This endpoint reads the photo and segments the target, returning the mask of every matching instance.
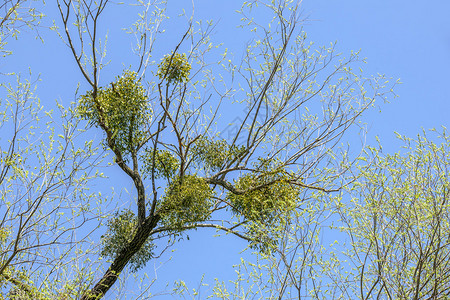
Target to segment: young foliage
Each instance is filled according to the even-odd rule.
[[[398,299],[447,299],[449,291],[450,257],[450,204],[449,199],[450,189],[450,139],[445,130],[435,135],[437,143],[425,133],[414,139],[398,136],[404,144],[403,150],[394,154],[382,154],[381,149],[369,148],[367,164],[362,164],[359,169],[361,176],[349,189],[353,197],[351,202],[341,208],[341,212],[346,224],[341,228],[350,236],[352,243],[348,254],[355,267],[354,278],[358,286],[345,287],[354,293],[356,297],[367,299],[389,298]]]

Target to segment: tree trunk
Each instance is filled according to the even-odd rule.
[[[92,289],[85,292],[81,299],[84,300],[96,300],[101,299],[114,284],[121,272],[132,257],[139,250],[149,237],[150,233],[156,226],[160,218],[158,214],[153,216],[149,216],[139,227],[132,241],[125,247],[122,250],[115,259],[101,279],[97,283]]]

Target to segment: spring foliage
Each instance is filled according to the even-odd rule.
[[[352,202],[342,208],[352,222],[345,230],[354,240],[354,258],[361,252],[365,255],[364,267],[358,269],[357,277],[363,278],[373,288],[364,290],[364,297],[368,299],[374,294],[386,298],[390,295],[396,295],[396,299],[448,299],[450,264],[448,263],[450,238],[450,220],[449,183],[450,139],[445,129],[441,133],[433,129],[435,136],[431,137],[425,132],[414,139],[398,135],[403,143],[403,153],[383,154],[381,149],[369,148],[370,165],[362,162],[359,168],[361,176],[350,189],[353,195]],[[380,276],[390,284],[388,289],[384,282],[379,281]]]

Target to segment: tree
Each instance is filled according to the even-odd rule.
[[[217,87],[206,66],[205,56],[209,49],[209,26],[204,29],[196,27],[191,16],[186,32],[170,54],[165,56],[157,68],[157,78],[149,76],[146,72],[158,26],[150,31],[147,24],[148,12],[144,13],[136,28],[140,60],[136,71],[126,71],[111,84],[101,87],[99,74],[102,67],[97,33],[102,14],[109,3],[105,0],[95,3],[84,1],[58,1],[66,42],[91,89],[80,99],[79,108],[80,116],[105,133],[105,146],[113,152],[115,162],[134,184],[137,197],[137,212],[124,211],[109,222],[109,234],[103,237],[104,253],[111,258],[111,264],[95,285],[83,295],[83,299],[95,299],[104,295],[113,285],[117,278],[129,262],[136,269],[143,267],[152,256],[152,250],[160,236],[177,237],[189,229],[210,227],[234,234],[249,241],[250,246],[268,254],[278,242],[279,233],[302,202],[302,190],[317,190],[325,192],[336,190],[340,185],[332,180],[338,174],[325,170],[331,151],[343,134],[378,97],[383,97],[381,82],[376,79],[369,80],[353,73],[349,65],[358,59],[355,53],[347,59],[335,60],[334,48],[320,48],[318,55],[312,52],[301,29],[298,11],[299,3],[288,1],[267,4],[256,1],[245,3],[241,12],[249,26],[259,27],[247,14],[260,3],[274,15],[270,31],[265,25],[262,38],[249,45],[243,63],[235,65],[224,57],[221,61],[225,70],[247,84],[240,90],[228,86],[222,91],[218,88],[206,99],[202,97],[209,86]],[[236,98],[240,107],[248,107],[241,123],[236,124],[236,134],[227,140],[218,138],[213,124],[220,118],[219,111],[221,102]],[[311,110],[319,106],[324,115],[320,116],[307,110],[305,105],[314,101]],[[225,218],[211,221],[214,214],[224,210],[228,212]],[[163,15],[159,12],[152,24],[160,24]],[[364,88],[371,84],[370,96]],[[335,172],[342,172],[346,168],[345,164]],[[160,195],[160,186],[165,186],[165,192]]]
[[[349,170],[351,161],[346,152],[338,147],[342,136],[353,126],[358,126],[359,117],[379,99],[384,100],[390,90],[384,77],[366,78],[352,69],[361,62],[356,52],[345,58],[335,53],[335,46],[316,48],[310,44],[301,28],[298,1],[245,2],[241,10],[243,27],[254,33],[255,39],[248,44],[242,61],[234,64],[225,49],[217,64],[211,64],[208,56],[221,49],[213,45],[210,35],[214,25],[197,23],[193,16],[187,18],[186,29],[177,42],[158,63],[151,63],[165,16],[166,2],[137,1],[143,8],[138,20],[129,30],[138,39],[134,52],[138,54],[137,62],[108,84],[100,76],[106,54],[104,41],[100,39],[102,21],[111,1],[58,0],[60,35],[68,47],[88,87],[81,94],[73,111],[78,121],[72,119],[61,128],[77,128],[79,121],[85,120],[91,131],[103,133],[102,146],[113,155],[113,163],[134,184],[134,197],[116,199],[122,202],[133,201],[130,209],[118,209],[112,212],[106,226],[106,232],[95,241],[102,248],[95,254],[95,245],[86,245],[86,252],[94,262],[82,261],[75,250],[66,252],[80,265],[79,271],[66,276],[69,287],[57,286],[38,297],[68,297],[86,299],[100,299],[109,291],[127,266],[135,273],[159,253],[194,229],[210,228],[232,234],[247,241],[250,247],[263,255],[272,255],[284,241],[284,229],[293,224],[300,226],[302,212],[308,199],[317,199],[317,195],[339,190],[342,186],[339,176]],[[82,189],[90,176],[83,175],[79,180],[68,177],[68,184],[54,187],[59,193],[68,187],[80,210],[74,214],[92,214],[92,219],[99,220],[105,211],[84,210],[92,198]],[[227,117],[220,114],[221,110],[229,107],[244,112],[226,132],[217,124],[228,122]],[[58,171],[58,176],[87,165],[85,161],[70,165],[66,163],[82,158],[63,157],[64,171]],[[270,16],[270,23],[262,25],[253,17],[259,9]],[[72,152],[86,159],[93,159],[90,143],[85,143],[86,150]],[[33,282],[44,285],[60,275],[52,273],[47,277]],[[61,139],[76,148],[75,137],[62,135]],[[53,217],[57,211],[46,203],[47,217]],[[66,198],[51,203],[63,206]],[[77,248],[82,240],[67,244]],[[99,258],[107,258],[106,266]],[[12,236],[5,231],[1,236]]]
[[[397,135],[403,144],[402,150],[394,154],[384,154],[381,147],[368,147],[365,155],[361,156],[354,182],[346,186],[342,193],[331,197],[324,195],[315,199],[316,207],[305,207],[305,214],[299,215],[302,219],[286,227],[283,233],[284,239],[278,246],[274,256],[260,255],[255,265],[244,261],[238,268],[238,276],[233,285],[218,282],[213,290],[213,295],[222,299],[246,299],[252,297],[260,299],[299,299],[303,297],[320,299],[447,299],[450,293],[449,234],[450,219],[448,198],[449,194],[449,138],[444,127],[440,132],[432,129],[432,134],[424,132],[415,139]],[[321,230],[334,237],[328,242],[319,234]]]
[[[76,230],[102,215],[95,215],[95,205],[89,205],[94,196],[86,191],[86,183],[99,175],[95,169],[100,161],[96,146],[84,138],[81,143],[78,138],[83,128],[75,117],[72,109],[59,105],[56,112],[45,111],[36,94],[37,79],[25,80],[21,74],[2,74],[0,127],[2,132],[0,142],[0,297],[6,296],[10,299],[43,299],[52,296],[67,299],[76,281],[69,277],[65,263],[79,259],[80,252],[74,256],[76,249],[82,249],[82,244],[86,242],[85,237],[78,238],[74,237]],[[3,14],[0,23],[0,50],[5,56],[13,54],[7,48],[8,38],[17,36],[24,27],[36,30],[42,15],[24,1],[5,1],[1,8]],[[54,294],[54,288],[58,288],[58,292]]]
[[[363,300],[383,297],[387,299],[446,299],[450,296],[449,231],[450,218],[449,211],[449,138],[445,129],[440,132],[434,131],[435,138],[430,138],[426,132],[414,139],[398,135],[404,144],[404,151],[391,155],[383,155],[380,149],[370,148],[371,162],[360,167],[361,177],[355,184],[352,191],[354,198],[353,204],[342,210],[345,215],[345,230],[352,239],[350,254],[355,270],[355,285],[350,292]]]
[[[25,27],[35,29],[38,25],[43,16],[43,14],[27,3],[33,1],[21,0],[6,0],[0,5],[1,17],[0,25],[2,37],[1,43],[2,49],[2,54],[6,54],[11,53],[5,50],[5,45],[7,44],[7,40],[12,37],[16,37],[20,33],[20,29]]]

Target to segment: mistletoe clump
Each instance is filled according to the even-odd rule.
[[[242,194],[228,193],[227,197],[232,204],[234,213],[243,216],[248,220],[257,221],[267,224],[274,222],[279,219],[280,215],[291,210],[295,207],[299,192],[297,188],[292,186],[287,181],[286,175],[276,174],[258,174],[252,173],[240,177],[236,182],[235,187],[240,190],[250,190]]]
[[[266,165],[262,171],[245,174],[235,181],[235,188],[244,193],[236,193],[228,192],[227,199],[231,205],[233,213],[239,217],[243,217],[246,222],[244,226],[247,230],[247,234],[252,240],[250,247],[266,253],[270,251],[276,245],[282,231],[289,219],[292,211],[296,208],[299,195],[299,189],[289,183],[289,175],[282,169],[270,170]]]
[[[167,188],[161,204],[161,213],[163,218],[163,222],[176,230],[181,230],[182,226],[190,225],[207,220],[210,216],[212,203],[213,191],[203,178],[198,177],[194,175],[186,175],[181,178],[175,178]]]
[[[111,83],[110,87],[99,89],[95,96],[92,91],[80,97],[78,105],[78,113],[80,117],[89,121],[91,125],[100,126],[111,134],[111,138],[115,148],[125,154],[132,152],[146,137],[147,134],[145,126],[150,116],[150,108],[147,99],[147,94],[140,81],[137,77],[137,72],[125,71],[123,75],[118,77],[115,82]]]
[[[158,67],[158,71],[157,76],[162,80],[166,79],[168,83],[176,82],[181,83],[187,81],[190,73],[191,67],[187,59],[186,54],[174,53],[176,54],[165,55]]]
[[[197,139],[192,148],[192,152],[194,160],[198,163],[203,165],[206,169],[214,171],[218,171],[222,167],[224,163],[235,160],[245,154],[246,147],[242,146],[230,145],[224,139],[215,141],[205,137],[201,137]]]
[[[134,234],[137,227],[137,218],[133,212],[129,210],[125,210],[121,212],[116,212],[115,216],[107,222],[108,229],[106,234],[102,236],[102,244],[103,246],[101,254],[103,257],[107,257],[114,259],[123,249],[127,245],[131,242],[134,237]],[[147,239],[143,246],[136,252],[130,260],[131,271],[134,272],[140,269],[154,256],[153,251],[155,245],[153,244],[151,239]]]
[[[161,150],[157,149],[156,152],[152,149],[145,149],[144,154],[141,156],[144,162],[143,171],[145,177],[151,177],[153,172],[156,179],[161,178],[171,178],[175,175],[177,170],[179,167],[179,162],[170,151],[166,150]]]

